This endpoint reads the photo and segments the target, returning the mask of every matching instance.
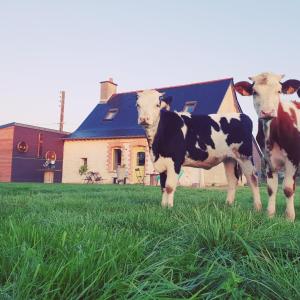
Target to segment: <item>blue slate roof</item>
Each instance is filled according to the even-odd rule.
[[[83,122],[78,129],[68,136],[67,139],[91,139],[106,138],[129,137],[145,137],[144,131],[141,126],[137,124],[137,112],[135,104],[136,100],[136,91],[132,92],[115,94],[104,104],[99,103]],[[193,113],[194,114],[209,114],[217,112],[221,104],[227,90],[232,81],[232,78],[208,82],[163,88],[156,89],[161,92],[165,92],[169,96],[173,96],[171,110],[183,111],[182,110],[186,102],[191,101],[198,102]],[[113,108],[117,108],[118,112],[114,119],[110,120],[103,120],[109,110]]]

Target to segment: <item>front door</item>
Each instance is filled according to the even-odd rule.
[[[139,146],[137,147],[133,147],[132,154],[132,183],[140,183],[140,184],[144,183],[145,171],[145,147]]]

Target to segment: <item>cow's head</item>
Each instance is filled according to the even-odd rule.
[[[275,117],[277,117],[277,112],[281,93],[288,94],[292,94],[298,90],[300,86],[300,81],[296,80],[288,80],[282,83],[281,80],[285,75],[278,75],[271,73],[263,73],[256,76],[250,77],[249,78],[252,82],[252,83],[245,81],[239,82],[235,84],[235,90],[240,94],[244,96],[248,96],[253,95],[254,106],[259,118],[268,119]]]
[[[138,124],[139,124],[145,127],[149,127],[156,123],[159,119],[160,115],[160,111],[163,109],[169,110],[171,101],[172,101],[172,97],[165,97],[165,93],[161,93],[156,90],[145,90],[137,93],[137,98],[136,105],[138,113]]]

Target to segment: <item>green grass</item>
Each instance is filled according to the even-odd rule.
[[[277,217],[271,220],[266,217],[266,188],[261,188],[264,204],[264,213],[253,213],[251,195],[249,188],[239,188],[235,206],[231,208],[224,205],[226,192],[222,190],[203,190],[179,188],[175,196],[175,207],[171,210],[160,208],[160,187],[96,185],[50,185],[28,184],[0,184],[0,299],[177,299],[181,298],[198,299],[252,299],[300,299],[300,225],[299,192],[296,198],[296,220],[294,224],[286,221],[283,217],[285,206],[283,195],[279,193]]]

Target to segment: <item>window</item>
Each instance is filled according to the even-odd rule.
[[[87,158],[81,158],[81,165],[87,168]]]
[[[118,165],[121,165],[122,161],[122,153],[121,149],[117,148],[118,149],[113,149],[113,170],[117,170]]]
[[[145,164],[145,152],[137,152],[137,166],[144,166]]]
[[[38,138],[38,146],[37,153],[37,157],[40,158],[42,157],[43,147],[43,134],[41,133],[39,133]]]
[[[19,152],[26,153],[28,150],[28,144],[26,142],[22,141],[20,143],[19,141],[17,145],[17,149]]]
[[[189,101],[191,102],[186,102],[184,108],[183,107],[183,112],[185,112],[192,113],[194,110],[196,106],[197,102],[193,101]]]
[[[104,119],[105,120],[110,120],[114,119],[118,112],[118,109],[116,108],[114,109],[109,109],[109,110],[106,115]]]

